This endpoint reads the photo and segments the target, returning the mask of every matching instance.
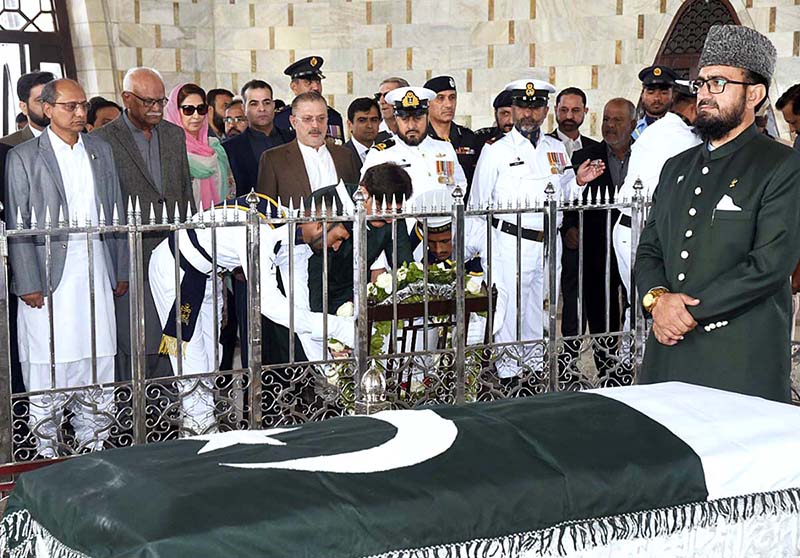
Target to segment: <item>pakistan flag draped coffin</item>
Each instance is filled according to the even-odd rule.
[[[367,417],[349,417],[266,431],[225,433],[91,454],[22,475],[10,500],[0,534],[0,555],[51,557],[279,557],[304,558],[526,556],[557,555],[618,540],[665,535],[722,521],[743,521],[755,514],[798,514],[800,477],[800,409],[751,397],[674,383],[540,396],[532,398],[408,411],[390,411]]]

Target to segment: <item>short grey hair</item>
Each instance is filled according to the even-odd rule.
[[[133,83],[137,74],[144,73],[149,73],[155,76],[164,84],[164,79],[158,70],[148,67],[141,66],[129,69],[126,73],[123,79],[123,91],[132,91],[133,87]]]
[[[403,87],[409,87],[409,82],[403,78],[399,77],[388,77],[380,82],[379,87],[387,83],[394,83],[398,84],[398,88]]]
[[[629,113],[630,120],[637,120],[637,114],[636,107],[630,100],[620,97],[609,99],[605,106],[612,104],[621,104],[625,106]]]

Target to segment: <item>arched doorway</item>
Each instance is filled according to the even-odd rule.
[[[697,65],[708,30],[712,25],[723,24],[740,24],[740,20],[728,0],[687,0],[682,4],[677,13],[657,55],[654,63],[668,66],[674,69],[682,79],[687,79],[695,77],[697,73]]]
[[[75,78],[76,72],[66,8],[66,0],[0,0],[0,70],[2,70],[2,106],[0,117],[0,137],[14,131],[14,119],[18,110],[16,94],[16,82],[19,76],[36,69],[51,71],[57,76]]]

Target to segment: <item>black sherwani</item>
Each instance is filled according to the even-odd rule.
[[[753,125],[735,139],[712,151],[702,144],[671,159],[665,164],[654,196],[652,209],[638,247],[635,268],[638,302],[649,289],[660,286],[695,297],[701,304],[688,308],[699,325],[674,346],[661,345],[652,334],[647,342],[640,382],[683,381],[783,401],[790,400],[790,326],[792,310],[789,277],[800,255],[800,154],[759,134]]]

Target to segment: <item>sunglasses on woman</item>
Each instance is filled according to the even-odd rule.
[[[192,116],[196,112],[200,115],[206,115],[208,111],[209,106],[206,104],[201,104],[196,106],[194,105],[181,105],[180,108],[182,112],[185,116]]]

